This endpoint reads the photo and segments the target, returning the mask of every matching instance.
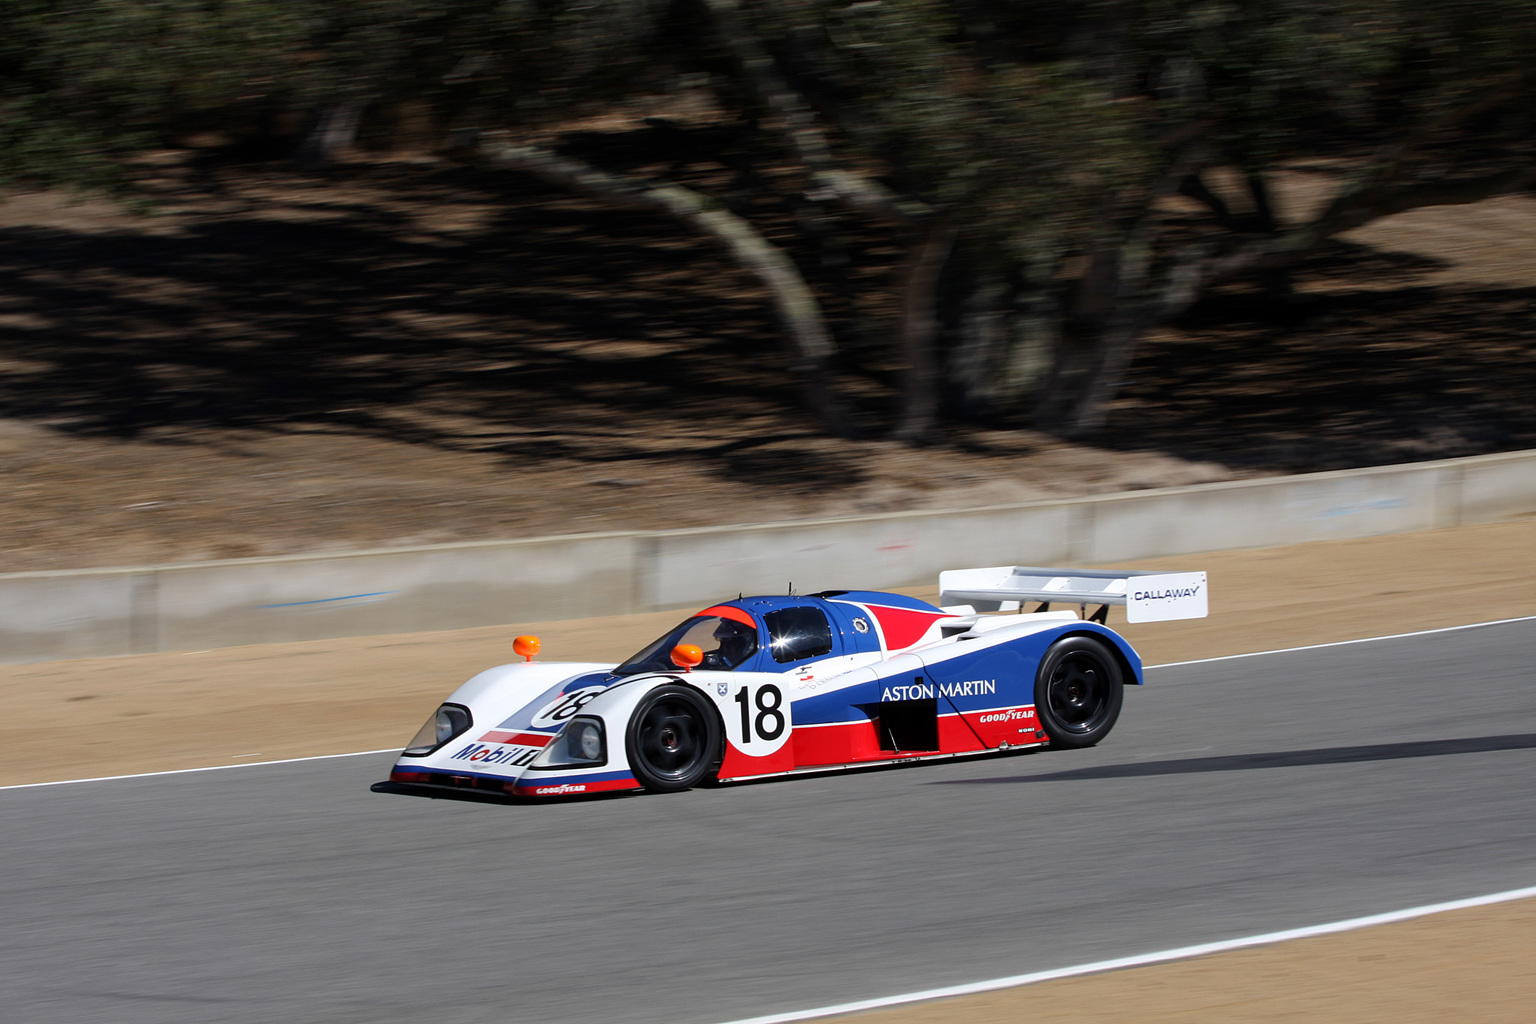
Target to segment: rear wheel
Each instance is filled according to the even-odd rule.
[[[631,768],[646,790],[665,792],[686,791],[704,780],[717,760],[720,741],[719,721],[714,709],[705,698],[689,687],[674,685],[660,687],[647,694],[635,709],[627,729],[626,744]]]
[[[1063,639],[1048,649],[1037,674],[1035,696],[1037,716],[1053,747],[1076,748],[1093,746],[1108,734],[1118,717],[1123,701],[1123,678],[1118,660],[1103,642],[1091,637],[1077,636]]]

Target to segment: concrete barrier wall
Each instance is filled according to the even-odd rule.
[[[686,530],[581,535],[360,552],[145,567],[0,575],[0,663],[466,627],[701,605],[740,593],[893,587],[931,582],[942,569],[1005,564],[1087,565],[1214,550],[1271,546],[1494,522],[1536,513],[1536,451],[1458,460],[1147,491],[1023,505]]]

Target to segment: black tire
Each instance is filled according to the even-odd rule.
[[[658,792],[676,792],[689,789],[705,780],[717,762],[721,736],[719,720],[715,710],[705,698],[689,686],[669,685],[652,690],[636,706],[626,731],[626,747],[631,767],[637,779],[648,790]]]
[[[1035,685],[1036,714],[1053,748],[1080,748],[1092,746],[1107,736],[1117,719],[1123,703],[1123,675],[1119,661],[1103,642],[1088,636],[1073,636],[1061,640],[1048,649],[1039,667]]]

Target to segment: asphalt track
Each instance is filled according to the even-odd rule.
[[[391,759],[373,756],[0,791],[0,1019],[9,1022],[292,1022],[719,1021],[1037,971],[1518,888],[1536,880],[1536,624],[1530,619],[1458,631],[1153,669],[1103,747],[706,790],[672,796],[514,806],[370,793]],[[76,742],[82,775],[92,774],[92,737]]]

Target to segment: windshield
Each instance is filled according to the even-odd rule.
[[[652,671],[675,671],[678,667],[671,661],[671,650],[680,643],[697,645],[703,653],[703,660],[698,667],[705,670],[730,670],[745,662],[758,648],[757,628],[743,622],[717,615],[698,615],[689,619],[655,641],[614,670],[616,674],[623,675]]]

